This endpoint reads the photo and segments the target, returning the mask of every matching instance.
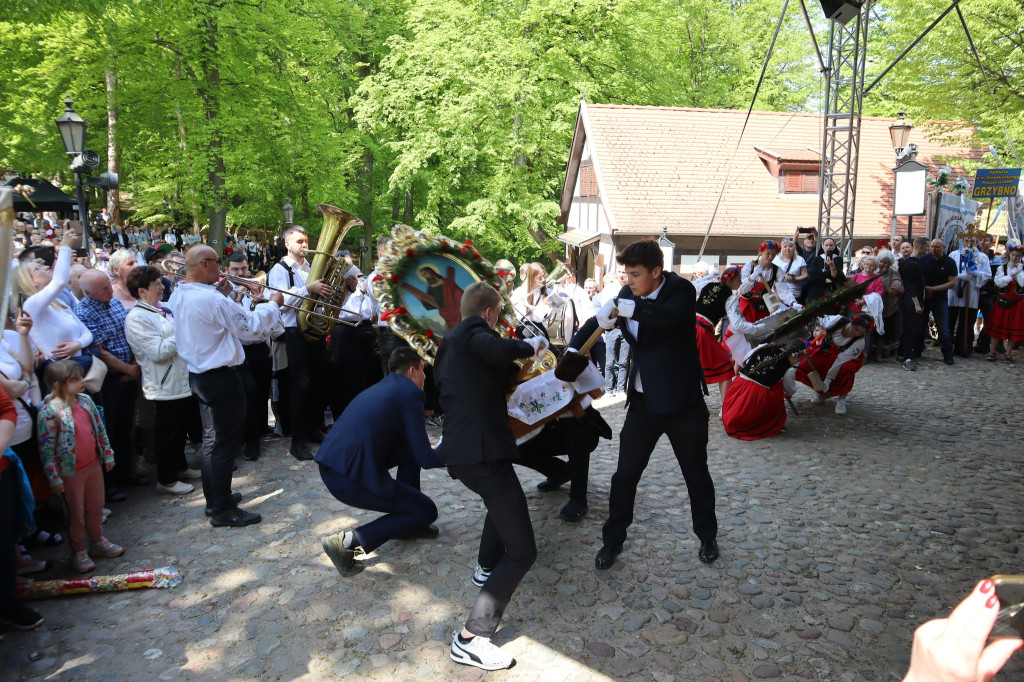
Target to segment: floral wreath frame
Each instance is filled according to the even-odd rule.
[[[501,294],[503,302],[496,329],[504,337],[516,337],[515,328],[517,321],[511,302],[504,292],[504,284],[495,271],[492,264],[483,258],[470,240],[460,243],[443,236],[436,237],[399,223],[392,230],[392,235],[378,266],[378,276],[372,284],[380,308],[379,319],[389,324],[393,332],[402,337],[427,362],[432,364],[438,349],[438,334],[426,327],[402,305],[400,285],[403,276],[413,267],[420,255],[443,254],[455,259],[478,278],[494,287]]]

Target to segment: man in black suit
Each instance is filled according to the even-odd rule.
[[[654,241],[640,241],[626,247],[616,260],[626,268],[628,284],[579,330],[571,345],[578,349],[599,325],[606,330],[617,326],[631,347],[634,358],[627,384],[627,413],[620,436],[620,448],[617,468],[611,483],[608,518],[603,528],[603,544],[594,561],[598,569],[609,569],[621,551],[633,514],[637,486],[660,437],[667,433],[683,475],[689,496],[694,530],[700,541],[699,559],[711,563],[718,557],[714,486],[707,466],[708,412],[703,399],[707,392],[696,344],[695,288],[690,282],[671,272],[663,272],[663,252]]]
[[[420,491],[420,469],[443,466],[427,437],[423,413],[424,381],[423,361],[411,347],[395,350],[390,359],[391,373],[381,381],[362,392],[349,404],[325,439],[316,456],[322,479],[334,498],[352,507],[385,512],[384,516],[362,526],[321,539],[323,548],[343,576],[355,573],[354,549],[359,546],[368,554],[390,539],[406,537],[437,537],[438,529],[430,525],[437,517],[437,508],[430,498]],[[397,480],[391,477],[388,469],[398,466]]]
[[[520,456],[508,420],[506,397],[510,367],[516,359],[541,356],[548,345],[546,339],[537,338],[526,341],[500,338],[493,329],[499,317],[502,304],[500,293],[483,281],[466,287],[461,302],[462,321],[444,335],[435,364],[435,375],[445,416],[438,453],[451,475],[481,497],[487,510],[480,544],[478,568],[472,582],[482,588],[463,630],[454,636],[449,657],[459,663],[493,671],[513,666],[516,661],[490,641],[516,588],[536,559],[536,546],[525,496],[512,464]]]

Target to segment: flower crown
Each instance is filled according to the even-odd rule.
[[[850,320],[851,324],[863,327],[870,330],[874,326],[871,318],[866,315],[859,314],[857,315],[853,315]]]
[[[726,283],[735,278],[740,276],[741,270],[739,266],[734,265],[730,266],[723,271],[720,277],[720,282]]]
[[[760,244],[758,249],[759,253],[769,249],[777,251],[780,251],[780,247],[778,243],[773,240],[766,240]]]

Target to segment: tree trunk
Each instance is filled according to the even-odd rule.
[[[363,178],[361,184],[361,189],[363,196],[361,203],[366,209],[362,231],[362,237],[360,241],[360,254],[359,263],[364,273],[368,273],[375,257],[370,255],[370,251],[375,248],[372,244],[374,204],[374,188],[372,178],[374,166],[374,158],[371,149],[365,148],[363,156],[364,161]]]
[[[179,131],[180,141],[179,145],[186,157],[187,147],[187,129],[185,125],[183,113],[177,96],[175,96],[174,105]],[[196,201],[196,195],[194,183],[190,183],[190,190],[189,188],[193,232],[197,234],[199,233],[201,225],[199,218],[199,208]],[[176,77],[180,81],[182,78],[182,66],[180,56],[177,56],[175,62]],[[180,183],[177,190],[180,205]],[[191,171],[191,161],[188,165]]]
[[[118,109],[116,104],[117,76],[116,68],[112,66],[106,70],[107,113],[108,119],[108,138],[107,169],[109,173],[119,173],[119,150],[117,145],[115,133],[118,121]],[[112,224],[121,224],[119,188],[114,188],[106,191],[106,208],[111,217]]]
[[[220,85],[219,62],[217,54],[217,28],[214,18],[220,10],[220,3],[211,3],[211,17],[203,20],[203,26],[206,38],[206,49],[203,57],[205,76],[205,85],[203,96],[206,117],[210,132],[208,176],[212,194],[208,212],[209,224],[208,243],[218,254],[222,253],[225,244],[227,201],[224,195],[224,176],[226,170],[222,153],[222,139],[219,124],[219,105]]]
[[[412,225],[413,219],[413,197],[412,186],[410,185],[407,189],[405,195],[405,200],[403,218],[403,223],[407,225]]]

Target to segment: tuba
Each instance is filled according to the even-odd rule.
[[[311,294],[303,303],[297,317],[300,330],[310,340],[326,338],[334,327],[331,318],[336,316],[323,315],[319,303],[329,306],[328,310],[339,310],[345,298],[345,278],[353,267],[335,256],[346,234],[352,227],[364,225],[362,220],[346,211],[327,204],[318,204],[317,209],[325,216],[321,233],[318,239],[316,250],[307,250],[306,254],[312,254],[307,282],[321,280],[333,288],[333,294],[329,296],[316,296]]]

